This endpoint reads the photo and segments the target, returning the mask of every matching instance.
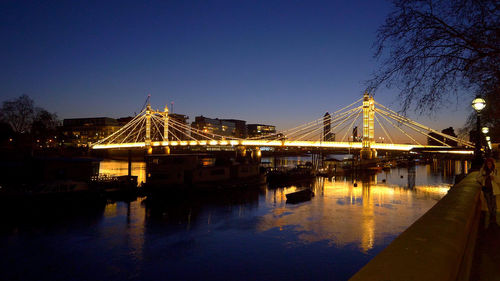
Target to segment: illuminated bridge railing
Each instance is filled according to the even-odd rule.
[[[270,141],[264,140],[212,140],[210,141],[151,141],[151,147],[159,147],[170,146],[174,147],[179,146],[244,146],[267,147],[294,147],[317,148],[362,149],[362,142],[336,142],[314,141],[280,141],[274,140]],[[383,150],[409,151],[415,148],[440,148],[440,146],[431,146],[411,144],[399,144],[375,143],[371,146],[376,149]],[[136,143],[106,144],[101,144],[93,146],[93,149],[111,149],[142,148],[146,146],[145,142],[138,142]]]

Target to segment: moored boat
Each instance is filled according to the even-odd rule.
[[[271,188],[272,187],[277,187],[284,186],[298,182],[302,182],[305,181],[309,182],[313,180],[316,176],[316,174],[312,168],[312,165],[306,164],[304,165],[297,165],[295,168],[287,170],[281,169],[269,170],[267,174],[267,180]]]
[[[285,202],[290,203],[298,203],[306,201],[311,200],[312,197],[314,197],[314,193],[312,190],[308,189],[305,189],[303,190],[287,194],[286,195],[287,201]]]
[[[256,186],[267,183],[265,174],[260,172],[259,164],[248,161],[239,162],[229,159],[218,159],[212,155],[204,154],[176,154],[174,155],[151,155],[146,157],[146,171],[147,175],[146,182],[144,189],[146,193],[158,193],[192,189],[203,190],[208,190]]]

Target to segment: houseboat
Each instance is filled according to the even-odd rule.
[[[280,187],[307,182],[311,182],[316,178],[316,174],[312,167],[312,163],[308,162],[305,164],[298,164],[295,168],[289,169],[271,169],[268,171],[267,178],[269,185],[269,187],[273,188]]]
[[[207,190],[244,187],[249,186],[258,186],[266,183],[266,179],[265,174],[260,172],[259,164],[248,160],[241,161],[225,158],[218,158],[212,155],[194,154],[183,154],[165,155],[150,155],[146,156],[146,182],[144,188],[146,192],[156,192],[191,189]]]

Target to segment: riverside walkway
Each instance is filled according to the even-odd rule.
[[[472,267],[470,280],[500,280],[500,213],[498,208],[497,211],[497,222],[490,225],[488,216],[483,216],[480,221],[478,234]],[[497,196],[497,208],[500,207],[500,196]],[[486,213],[486,207],[483,199],[483,206],[482,210]],[[496,165],[497,169],[500,168],[500,161],[496,161]]]
[[[385,249],[353,276],[350,280],[485,280],[500,280],[500,227],[498,226],[500,214],[497,215],[497,223],[489,224],[489,218],[485,216],[485,208],[481,192],[481,187],[476,181],[477,172],[471,172],[461,181],[451,188],[446,196],[398,237]]]

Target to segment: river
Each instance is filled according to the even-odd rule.
[[[378,253],[444,196],[452,184],[455,171],[460,172],[459,162],[437,161],[433,164],[417,165],[408,177],[408,168],[395,168],[357,182],[341,177],[329,179],[317,178],[312,187],[316,196],[310,201],[298,204],[287,204],[285,194],[301,188],[296,186],[276,189],[260,188],[193,198],[188,198],[153,204],[144,198],[129,202],[109,202],[104,205],[40,216],[35,219],[15,222],[1,228],[0,237],[0,271],[2,280],[305,280],[346,280]],[[105,160],[101,166],[101,173],[116,175],[127,174],[127,162]],[[133,163],[133,175],[139,176],[139,182],[145,178],[144,162]],[[302,158],[289,158],[286,165],[307,161]]]

